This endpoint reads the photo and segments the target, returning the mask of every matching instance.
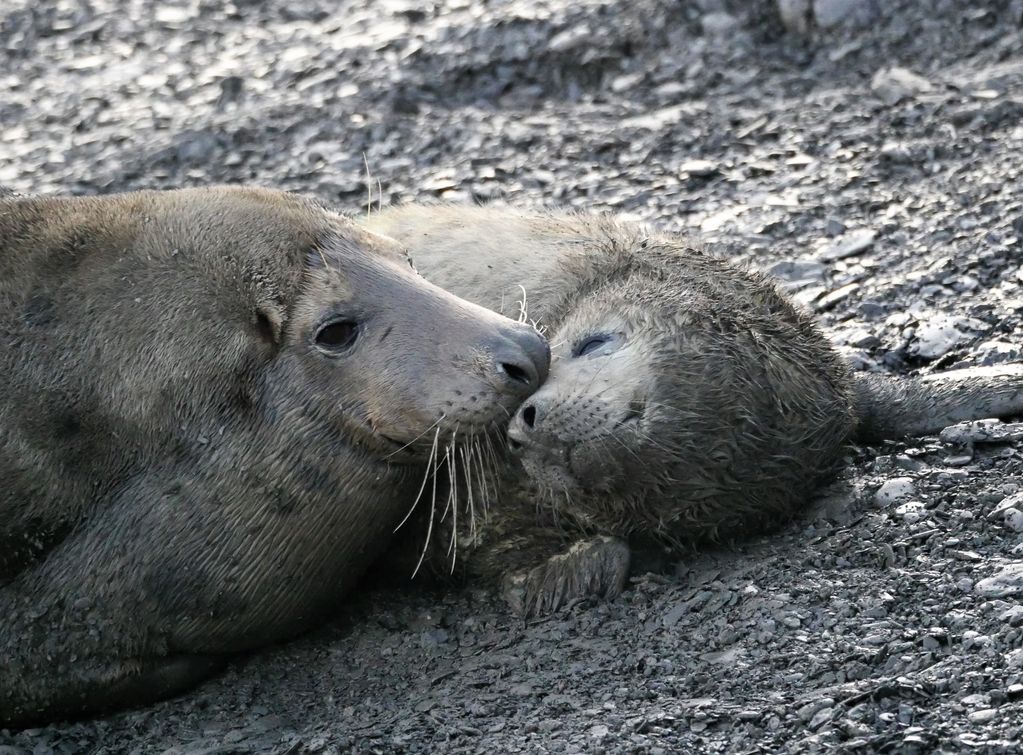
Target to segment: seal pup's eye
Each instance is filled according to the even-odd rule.
[[[581,340],[576,346],[572,353],[573,357],[580,357],[591,353],[607,343],[611,340],[609,336],[605,335],[589,336]]]
[[[348,350],[353,346],[359,335],[359,327],[357,322],[349,319],[338,319],[323,324],[316,333],[314,339],[316,345],[322,350],[336,354]]]

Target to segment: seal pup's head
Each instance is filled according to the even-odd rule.
[[[835,454],[850,428],[844,371],[809,318],[792,307],[767,280],[688,246],[682,239],[648,236],[633,226],[605,223],[607,255],[597,278],[580,287],[561,308],[551,334],[552,362],[548,380],[518,411],[509,428],[509,445],[521,458],[528,476],[549,494],[559,513],[594,531],[623,533],[640,530],[657,533],[676,543],[729,533],[729,528],[779,516]]]

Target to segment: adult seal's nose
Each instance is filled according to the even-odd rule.
[[[535,392],[547,377],[550,363],[550,351],[547,341],[533,329],[522,327],[511,331],[494,350],[493,354],[496,365],[496,371],[504,389],[510,394],[524,398]]]

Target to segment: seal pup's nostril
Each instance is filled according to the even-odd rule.
[[[524,427],[521,418],[517,416],[510,425],[507,432],[508,447],[511,452],[516,453],[521,453],[525,448],[531,439],[529,435],[528,429]]]
[[[514,416],[507,431],[508,448],[513,452],[520,452],[537,440],[534,434],[535,425],[538,418],[538,411],[534,400],[522,406]]]

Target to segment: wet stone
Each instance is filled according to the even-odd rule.
[[[976,443],[1000,443],[1016,441],[1023,439],[1023,423],[1007,423],[997,419],[986,419],[952,425],[942,430],[939,436],[942,442],[961,445]]]
[[[871,81],[871,89],[878,98],[887,105],[894,105],[903,100],[931,91],[932,87],[931,83],[923,77],[906,68],[898,66],[879,69]]]
[[[975,591],[985,597],[1000,598],[1010,597],[1023,594],[1023,563],[1015,563],[1004,567],[992,576],[980,580],[976,583]]]
[[[945,316],[938,316],[920,323],[917,327],[910,345],[910,353],[923,358],[932,359],[944,356],[970,337],[960,327],[964,322],[964,318]]]
[[[915,486],[912,478],[908,477],[897,477],[886,481],[882,484],[874,494],[874,501],[878,506],[885,507],[897,501],[902,500],[915,494]]]
[[[831,262],[843,259],[862,253],[872,245],[876,237],[876,231],[869,229],[861,229],[847,233],[822,249],[817,255],[819,260],[823,262]]]

